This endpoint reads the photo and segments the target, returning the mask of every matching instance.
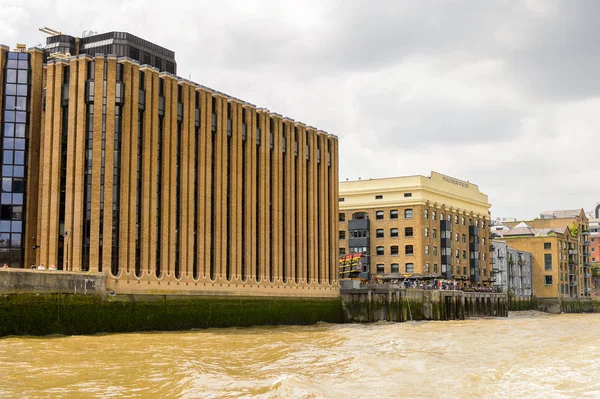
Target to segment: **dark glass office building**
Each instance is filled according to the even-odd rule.
[[[177,73],[177,66],[174,52],[165,48],[126,32],[109,32],[80,38],[68,35],[59,35],[51,36],[47,38],[45,50],[46,56],[56,52],[73,55],[86,54],[92,56],[99,54],[113,54],[119,57],[127,57],[137,61],[141,64],[153,66],[159,70],[175,74]]]

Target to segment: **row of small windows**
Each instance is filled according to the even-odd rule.
[[[370,233],[366,230],[350,230],[349,235],[350,238],[368,238]],[[413,227],[406,227],[404,230],[404,237],[414,237],[414,231]],[[399,238],[399,228],[390,228],[389,233],[391,238]],[[455,241],[459,243],[459,238],[462,243],[466,243],[466,236],[464,233],[460,237],[458,233],[455,233]],[[376,229],[376,238],[385,238],[385,229]],[[342,240],[346,239],[346,231],[340,229],[339,234],[339,239]],[[424,236],[429,238],[430,234],[430,230],[427,226],[424,229]],[[437,238],[437,229],[431,229],[431,238]],[[486,245],[486,238],[482,236],[481,241],[481,245],[484,246]],[[469,241],[472,241],[471,236]]]
[[[414,246],[412,245],[406,245],[405,248],[405,254],[408,255],[414,255]],[[376,255],[381,256],[385,255],[385,247],[383,246],[377,246],[376,249]],[[390,255],[399,255],[399,246],[391,246],[390,249]]]
[[[363,212],[353,214],[353,219],[368,219],[368,214]],[[413,209],[404,209],[404,218],[409,219],[413,218]],[[389,219],[398,219],[399,215],[398,210],[389,210]],[[376,211],[376,220],[385,220],[385,213],[382,209],[381,210]],[[472,226],[479,227],[479,220],[475,220],[469,219],[469,225]],[[345,213],[339,213],[339,222],[346,222],[346,217]],[[436,211],[431,211],[431,219],[436,220],[437,216]],[[429,210],[425,209],[424,212],[424,218],[429,220]],[[458,215],[454,215],[455,224],[459,224],[459,219]],[[465,217],[461,217],[461,224],[466,226],[466,221]],[[452,222],[452,215],[448,214],[448,221]],[[485,221],[481,221],[481,227],[485,229]],[[445,220],[442,212],[440,215],[440,220]],[[344,202],[345,198],[339,198],[339,202]]]
[[[404,266],[404,272],[409,273],[414,273],[414,263],[406,263]],[[400,273],[399,264],[397,263],[392,263],[390,269],[391,273]],[[385,265],[383,264],[377,264],[376,267],[376,272],[379,273],[384,273],[385,271]]]

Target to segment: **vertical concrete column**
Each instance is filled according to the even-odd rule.
[[[158,74],[153,68],[147,67],[143,69],[144,73],[145,100],[144,121],[142,183],[142,206],[141,247],[141,258],[143,269],[148,280],[153,280],[156,274],[156,223],[157,211],[156,207],[157,195],[156,189],[157,185],[158,133]]]
[[[129,198],[130,184],[136,184],[130,181],[131,158],[132,136],[132,130],[131,126],[132,112],[137,112],[137,109],[132,110],[131,98],[132,94],[132,63],[127,60],[121,62],[123,67],[124,101],[122,109],[121,132],[120,171],[120,181],[119,230],[119,266],[120,272],[129,276],[130,271],[129,252],[129,202],[136,199]]]
[[[307,138],[310,151],[307,176],[308,184],[308,216],[307,218],[309,222],[308,227],[308,238],[309,242],[308,265],[310,272],[310,279],[309,283],[313,283],[317,281],[316,267],[318,246],[318,221],[317,208],[318,204],[317,185],[317,175],[316,156],[317,152],[316,139],[316,131],[310,126],[307,130]]]
[[[42,226],[43,207],[47,205],[43,201],[44,163],[46,128],[46,105],[49,103],[46,95],[46,100],[43,104],[44,106],[41,111],[40,145],[39,167],[38,174],[38,180],[39,184],[38,191],[37,235],[35,239],[35,244],[39,246],[35,252],[36,264],[41,264],[42,251],[41,246],[42,241],[43,225]],[[42,85],[48,93],[47,89],[48,69],[46,65],[44,65],[44,71],[42,81]]]
[[[78,79],[76,83],[78,88],[76,123],[76,135],[72,152],[74,159],[73,192],[72,229],[69,243],[72,249],[71,252],[72,256],[70,261],[72,270],[77,271],[81,271],[82,259],[82,242],[84,218],[85,213],[83,200],[84,196],[85,147],[86,143],[86,126],[87,106],[85,99],[88,59],[85,55],[78,57]]]
[[[232,100],[232,127],[231,150],[232,158],[230,168],[231,173],[230,177],[231,197],[230,201],[231,211],[230,229],[231,233],[229,248],[230,252],[232,280],[237,282],[241,281],[242,249],[242,239],[246,239],[247,235],[242,238],[242,207],[242,186],[242,146],[246,144],[242,140],[242,112],[244,111],[240,103]]]
[[[308,267],[308,259],[307,255],[308,251],[307,231],[308,227],[307,200],[307,171],[306,167],[307,163],[307,153],[306,148],[307,144],[306,135],[306,127],[300,124],[298,127],[297,137],[298,145],[298,167],[296,170],[296,192],[298,205],[297,216],[298,222],[296,232],[298,236],[298,241],[296,249],[298,253],[298,259],[299,265],[298,269],[300,282],[308,283],[307,279]]]
[[[179,225],[177,226],[179,239],[179,263],[180,277],[185,278],[189,275],[189,269],[191,262],[188,265],[188,239],[190,235],[188,224],[190,217],[193,221],[193,214],[188,212],[189,197],[188,197],[189,191],[193,189],[188,180],[189,172],[188,168],[190,151],[193,151],[193,145],[190,149],[189,137],[193,136],[193,129],[194,125],[193,118],[190,124],[190,117],[193,117],[193,109],[190,113],[189,84],[182,81],[179,85],[182,91],[182,96],[181,100],[183,109],[183,118],[181,122],[181,128],[179,154],[180,159],[179,166]]]
[[[187,202],[186,211],[188,216],[184,223],[186,227],[186,232],[182,239],[186,240],[187,252],[186,250],[187,264],[187,274],[189,278],[193,278],[193,263],[198,261],[194,259],[194,249],[196,245],[194,241],[194,231],[197,229],[194,223],[196,212],[196,207],[194,193],[196,189],[195,166],[196,152],[195,154],[196,144],[196,132],[195,117],[196,95],[195,87],[188,84],[188,96],[187,117],[189,126],[186,147],[188,152],[185,167],[187,171]],[[197,252],[200,252],[198,247]]]
[[[256,120],[257,116],[255,108],[245,105],[244,109],[246,113],[247,129],[246,156],[246,173],[243,179],[246,179],[246,227],[246,231],[247,249],[246,254],[248,257],[246,261],[247,275],[250,281],[256,281],[257,249],[257,218],[256,209],[257,187],[256,181],[257,161],[257,155],[258,149],[256,141]]]
[[[104,156],[105,160],[104,169],[104,202],[102,239],[103,243],[102,248],[102,271],[108,275],[111,273],[112,255],[112,243],[113,211],[114,153],[115,115],[116,93],[116,56],[108,56],[107,61],[106,102],[105,145]]]
[[[177,156],[177,126],[178,122],[177,115],[178,85],[177,81],[174,77],[170,76],[167,81],[170,88],[170,101],[166,107],[165,113],[170,112],[169,125],[169,132],[164,136],[165,140],[169,142],[170,147],[167,153],[170,165],[168,174],[169,176],[169,197],[165,196],[169,208],[168,219],[168,245],[164,248],[168,250],[168,256],[166,265],[169,276],[173,276],[175,263],[176,219],[176,176],[177,172],[176,168]]]
[[[217,192],[216,199],[217,203],[216,222],[216,229],[218,233],[217,241],[217,277],[220,281],[225,279],[225,269],[227,261],[227,256],[226,252],[228,247],[227,236],[227,181],[226,177],[227,171],[227,162],[230,162],[227,158],[227,99],[221,95],[217,95],[217,148],[217,180]]]
[[[273,247],[271,251],[273,258],[273,268],[271,281],[278,282],[281,280],[281,269],[282,263],[280,254],[282,245],[281,236],[281,169],[281,134],[281,118],[277,115],[270,115],[273,119],[273,149],[271,152],[271,159],[269,165],[271,172],[271,200],[272,204],[271,208],[272,212],[271,216],[272,234],[271,244]]]
[[[338,203],[339,191],[339,171],[338,166],[339,162],[338,145],[338,139],[330,136],[329,140],[330,142],[331,165],[329,169],[330,179],[331,184],[329,197],[331,213],[330,216],[330,223],[332,223],[330,249],[331,253],[330,262],[330,268],[333,283],[337,284],[339,277],[338,270],[339,272],[338,258],[338,250],[339,244],[338,227],[339,201]]]
[[[269,125],[269,112],[261,109],[257,114],[258,122],[261,132],[260,146],[258,148],[259,155],[258,172],[260,179],[258,187],[257,198],[258,208],[260,212],[257,219],[258,239],[259,237],[258,254],[259,274],[258,278],[261,283],[270,279],[267,273],[270,253],[269,240],[269,220],[270,216],[268,202],[269,204],[268,190],[270,189],[268,167],[270,156],[268,123]]]
[[[41,132],[43,128],[42,115],[43,67],[43,52],[39,50],[31,50],[30,55],[31,79],[31,89],[29,103],[30,110],[29,117],[29,140],[28,147],[26,199],[27,203],[25,210],[26,215],[24,223],[25,233],[23,237],[24,255],[24,267],[28,267],[32,264],[36,263],[36,250],[32,249],[38,244],[38,199],[40,183],[39,177],[40,165],[40,154]],[[0,68],[0,104],[0,111],[2,108],[3,94],[3,68]],[[0,65],[4,65],[2,57],[7,55],[0,47]],[[2,126],[2,116],[0,116],[0,126]]]
[[[161,248],[160,255],[161,275],[165,276],[170,273],[169,262],[169,249],[170,207],[170,173],[171,159],[170,155],[171,147],[171,142],[170,138],[172,133],[171,122],[171,118],[172,114],[171,109],[172,97],[171,92],[172,92],[169,75],[161,73],[159,78],[163,80],[164,94],[165,104],[164,108],[163,125],[162,146],[161,151],[162,155],[161,188],[161,201],[160,205],[161,209],[161,233],[160,242]]]
[[[78,109],[85,102],[79,102],[79,98],[78,94],[79,90],[78,79],[79,71],[77,58],[73,57],[70,61],[69,96],[68,119],[68,128],[66,170],[65,195],[65,233],[69,233],[65,239],[65,243],[63,261],[63,270],[73,270],[72,259],[72,244],[73,224],[73,208],[75,165],[75,149],[76,137],[78,133],[77,126],[77,115]],[[25,264],[26,268],[29,265]]]
[[[197,220],[198,225],[196,226],[198,238],[198,243],[194,245],[199,245],[198,252],[198,264],[200,280],[205,282],[209,275],[209,265],[210,247],[209,232],[210,223],[209,218],[210,206],[209,202],[210,196],[209,180],[210,153],[207,149],[207,144],[210,132],[209,121],[210,116],[209,111],[210,107],[209,102],[210,95],[205,89],[196,89],[200,95],[200,127],[198,137],[199,142],[198,145],[197,170],[198,176],[198,202],[195,206],[198,215]]]
[[[283,127],[283,137],[285,138],[286,148],[283,161],[285,164],[285,169],[283,191],[283,218],[285,227],[282,231],[283,239],[285,243],[285,250],[283,254],[285,261],[285,267],[283,271],[285,277],[285,281],[290,287],[295,279],[295,230],[294,221],[295,209],[294,205],[295,201],[294,183],[295,169],[294,128],[293,124],[289,119],[285,119]]]
[[[319,225],[320,223],[320,236],[319,241],[321,257],[321,262],[318,266],[320,270],[321,279],[321,283],[329,282],[329,235],[330,231],[328,202],[329,194],[328,163],[328,150],[326,133],[322,132],[318,132],[318,139],[320,143],[321,154],[320,165],[320,173],[319,177],[320,181],[319,198],[319,203],[321,207]]]
[[[94,113],[93,128],[92,151],[92,179],[90,231],[90,252],[89,271],[94,272],[99,272],[100,228],[100,211],[101,179],[102,153],[102,131],[103,125],[102,121],[104,86],[104,77],[105,57],[97,55],[94,60],[95,64],[94,87]]]
[[[130,81],[124,81],[125,87],[130,87],[129,95],[125,96],[125,101],[130,104],[130,124],[129,169],[122,171],[129,174],[129,205],[128,209],[123,210],[126,214],[128,218],[128,267],[135,275],[136,263],[136,253],[137,217],[136,211],[137,199],[137,175],[138,161],[139,99],[139,64],[134,63],[131,68],[131,72]]]
[[[50,201],[50,215],[48,227],[48,264],[57,265],[57,260],[59,225],[60,187],[61,153],[62,131],[63,122],[62,117],[63,112],[62,105],[62,91],[63,77],[65,64],[62,60],[60,63],[55,64],[54,89],[53,125],[52,130],[52,146],[49,150],[52,164],[51,169],[47,171],[50,175],[49,197]]]

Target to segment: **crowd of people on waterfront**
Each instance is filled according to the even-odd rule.
[[[388,280],[390,281],[379,280],[375,281],[380,284],[387,283],[398,285],[403,289],[433,290],[450,291],[479,292],[501,292],[500,287],[488,287],[480,285],[470,286],[465,286],[459,281],[453,280],[433,279],[429,280],[409,279],[402,280],[399,279],[395,280]]]

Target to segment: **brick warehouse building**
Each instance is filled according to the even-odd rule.
[[[433,172],[428,176],[410,176],[341,182],[339,194],[339,254],[362,252],[366,256],[362,266],[373,275],[398,274],[406,276],[417,274],[442,276],[447,279],[461,280],[464,286],[490,286],[493,281],[491,243],[489,237],[490,206],[487,195],[481,193],[475,184]]]
[[[336,137],[242,101],[128,58],[102,54],[46,57],[38,49],[11,51],[5,46],[0,47],[0,101],[3,144],[3,181],[0,241],[0,262],[23,268],[32,264],[55,265],[64,270],[102,272],[108,275],[107,286],[121,293],[194,291],[257,295],[337,296],[337,252],[338,142]]]

